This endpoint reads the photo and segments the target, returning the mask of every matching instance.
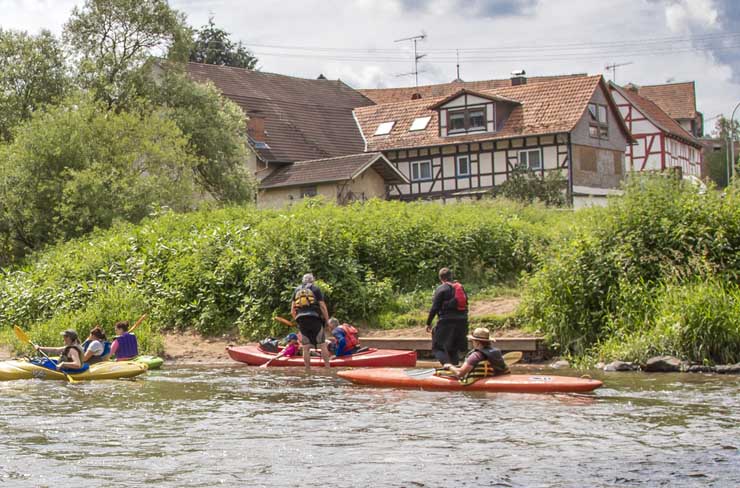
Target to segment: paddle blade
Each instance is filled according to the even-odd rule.
[[[521,360],[524,354],[520,351],[516,351],[514,352],[510,352],[503,355],[504,360],[508,367],[514,364],[515,364]]]
[[[29,336],[19,327],[20,326],[14,325],[14,332],[19,341],[26,343],[30,343],[31,342]]]
[[[408,369],[403,371],[407,376],[417,378],[424,378],[433,376],[437,370],[433,368],[428,369]]]
[[[276,316],[272,318],[275,320],[275,321],[288,326],[292,327],[296,325],[296,324],[282,317]]]

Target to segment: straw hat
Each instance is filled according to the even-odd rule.
[[[472,334],[467,336],[468,339],[477,341],[486,342],[495,342],[495,340],[490,336],[490,332],[488,328],[480,327],[474,330]]]

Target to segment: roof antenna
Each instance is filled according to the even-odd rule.
[[[461,82],[463,81],[460,76],[460,70],[459,53],[459,49],[456,49],[456,57],[457,61],[456,66],[456,72],[457,76],[456,77],[455,82]]]
[[[633,62],[624,62],[626,63],[621,63],[617,64],[617,63],[608,64],[605,66],[605,70],[610,71],[612,71],[612,82],[616,83],[616,68],[633,64]]]
[[[417,54],[417,43],[419,40],[423,40],[428,36],[423,32],[419,35],[413,36],[396,40],[393,42],[413,41],[414,64],[414,68],[413,72],[407,74],[413,74],[415,77],[415,86],[418,87],[418,61],[427,55],[425,54]]]

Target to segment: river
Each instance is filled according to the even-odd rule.
[[[740,487],[740,377],[734,376],[622,373],[601,374],[606,386],[591,395],[539,395],[431,392],[381,389],[349,385],[332,371],[315,370],[309,375],[298,369],[262,369],[236,365],[166,367],[135,381],[106,381],[76,384],[32,380],[0,383],[0,487],[52,487],[151,486],[172,487],[251,486],[279,487],[297,484],[363,487],[444,487],[481,486],[516,487],[706,487]],[[557,374],[581,374],[560,369]]]

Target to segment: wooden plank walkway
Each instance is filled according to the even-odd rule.
[[[364,346],[378,348],[392,349],[413,350],[426,353],[431,351],[431,337],[360,337],[360,343]],[[544,345],[542,337],[531,336],[517,337],[497,338],[494,345],[503,352],[520,351],[534,355],[544,351]]]

